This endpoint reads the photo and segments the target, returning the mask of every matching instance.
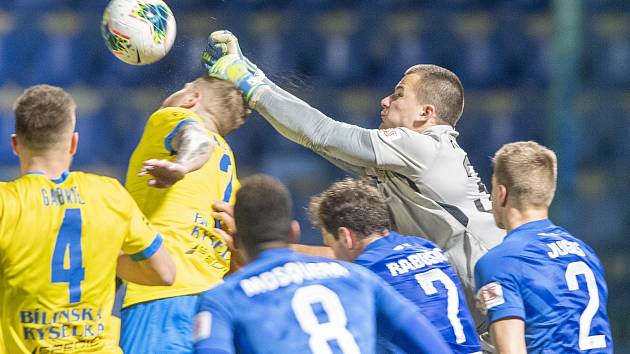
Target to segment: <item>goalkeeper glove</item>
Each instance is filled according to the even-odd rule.
[[[242,91],[247,102],[249,102],[254,92],[262,86],[266,85],[263,81],[265,74],[245,57],[243,56],[238,44],[238,40],[230,31],[215,31],[209,36],[208,45],[202,57],[205,66],[208,72],[209,76],[232,82],[236,86]]]

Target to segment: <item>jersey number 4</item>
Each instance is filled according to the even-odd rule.
[[[309,346],[313,354],[331,354],[332,350],[327,341],[336,340],[340,348],[344,354],[359,354],[360,350],[351,332],[346,328],[347,322],[347,318],[341,302],[337,294],[328,288],[322,285],[310,285],[298,289],[295,293],[292,299],[291,304],[293,311],[303,331],[309,335]],[[312,308],[314,304],[320,304],[328,318],[328,322],[320,323]]]
[[[68,283],[69,289],[69,304],[80,302],[81,298],[81,283],[85,278],[85,269],[82,264],[81,232],[82,230],[81,209],[66,209],[63,221],[59,230],[52,257],[51,266],[51,283]]]
[[[582,275],[585,277],[589,299],[586,307],[580,316],[579,325],[579,350],[586,350],[606,347],[605,335],[589,335],[592,320],[599,307],[599,297],[597,285],[594,274],[587,264],[581,261],[573,262],[568,264],[565,274],[565,278],[570,291],[575,291],[580,290],[577,278],[578,275]]]

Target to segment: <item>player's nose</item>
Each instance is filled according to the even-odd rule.
[[[381,107],[384,108],[388,108],[390,103],[389,96],[385,96],[380,102]]]

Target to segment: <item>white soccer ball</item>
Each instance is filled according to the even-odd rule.
[[[176,34],[176,24],[174,16],[168,6],[161,0],[112,0],[106,8],[102,18],[101,33],[109,50],[118,58],[126,63],[134,65],[142,65],[154,63],[165,56],[171,50]]]

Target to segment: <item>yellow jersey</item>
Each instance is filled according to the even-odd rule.
[[[4,353],[121,353],[108,327],[114,298],[117,259],[121,250],[136,260],[142,260],[154,254],[162,243],[162,238],[150,225],[126,190],[114,179],[78,172],[65,172],[59,179],[51,180],[39,173],[27,174],[14,181],[0,185],[0,329]]]
[[[174,285],[166,287],[151,287],[128,283],[123,307],[142,302],[171,297],[200,293],[221,282],[224,275],[229,269],[231,255],[224,239],[214,232],[216,222],[211,215],[213,202],[220,200],[230,203],[234,203],[234,195],[239,186],[236,174],[233,154],[229,146],[221,136],[205,129],[202,119],[192,111],[182,108],[169,107],[158,110],[149,118],[140,141],[131,157],[127,174],[126,187],[146,216],[164,237],[164,243],[176,266],[177,275]],[[190,173],[171,187],[162,189],[146,185],[150,176],[137,176],[146,159],[176,159],[169,142],[184,124],[197,124],[207,131],[214,144],[215,148],[208,161],[199,169]]]

